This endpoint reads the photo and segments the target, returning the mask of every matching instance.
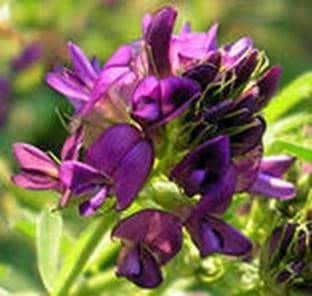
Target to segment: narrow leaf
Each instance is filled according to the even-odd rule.
[[[294,107],[299,103],[303,102],[304,100],[311,99],[312,95],[312,72],[308,72],[297,79],[283,89],[278,95],[274,97],[272,101],[266,109],[265,112],[265,116],[268,122],[273,122],[279,118],[286,114],[287,111]],[[307,103],[307,107],[311,107],[311,103]]]
[[[282,140],[278,140],[274,142],[275,147],[277,147],[282,150],[286,151],[302,160],[312,163],[312,149],[299,145],[289,142]]]
[[[40,216],[37,224],[36,235],[36,242],[38,262],[38,266],[41,278],[47,290],[51,293],[55,278],[58,270],[59,256],[60,242],[61,240],[63,223],[60,214],[57,212],[52,212],[48,209],[44,209]]]

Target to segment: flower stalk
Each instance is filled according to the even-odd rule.
[[[117,221],[118,215],[114,212],[111,211],[109,214],[105,215],[105,219],[101,218],[97,220],[89,226],[86,231],[82,234],[77,242],[74,250],[69,254],[64,263],[60,271],[56,280],[54,289],[53,296],[63,296],[69,295],[70,290],[78,276],[83,272],[86,265],[101,241],[106,231],[110,229]]]

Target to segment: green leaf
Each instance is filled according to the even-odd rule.
[[[298,104],[312,97],[312,72],[308,72],[297,79],[283,89],[280,94],[275,97],[270,104],[265,110],[265,116],[268,122],[273,122],[280,118],[287,113],[287,112]],[[312,108],[310,103],[306,106]]]
[[[312,149],[299,145],[287,141],[281,140],[276,140],[273,145],[281,150],[284,150],[297,157],[302,160],[312,163]]]
[[[312,122],[312,118],[310,113],[305,113],[299,112],[301,113],[294,114],[278,120],[270,125],[264,136],[264,140],[265,146],[270,146],[274,141],[277,137],[283,134],[288,134],[295,131],[295,130],[300,129],[304,126]]]
[[[50,292],[52,291],[52,287],[55,280],[56,275],[58,271],[59,255],[60,244],[62,233],[63,223],[62,218],[58,212],[53,212],[49,209],[44,209],[40,216],[37,224],[36,237],[36,241],[38,261],[38,266],[41,278],[47,290]]]

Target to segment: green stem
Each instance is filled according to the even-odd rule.
[[[124,282],[117,280],[113,269],[109,269],[105,271],[93,276],[82,284],[83,285],[77,286],[75,287],[73,291],[73,296],[95,295],[97,295],[101,293],[106,290],[107,291],[111,291],[116,288],[120,290],[124,283]]]
[[[72,251],[66,258],[64,263],[56,279],[54,291],[53,295],[58,296],[65,296],[69,295],[70,289],[77,278],[83,271],[89,259],[93,254],[95,250],[101,241],[105,233],[110,227],[113,223],[117,221],[118,214],[114,213],[110,213],[112,214],[107,214],[102,218],[96,221],[88,227],[83,233],[75,244],[75,247]]]

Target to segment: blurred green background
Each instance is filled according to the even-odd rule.
[[[2,108],[7,108],[7,117],[1,126],[0,149],[0,285],[12,291],[41,291],[42,287],[37,270],[34,240],[35,224],[39,212],[46,203],[54,204],[57,198],[47,194],[27,192],[11,187],[8,178],[12,171],[17,170],[11,154],[11,144],[15,142],[28,142],[57,154],[66,136],[66,130],[62,124],[62,118],[66,118],[72,111],[71,107],[65,99],[47,87],[44,78],[45,73],[53,68],[54,64],[69,64],[66,42],[71,40],[77,43],[90,57],[97,56],[102,64],[119,45],[138,39],[141,35],[140,26],[142,16],[147,12],[151,12],[163,5],[173,5],[179,8],[177,31],[186,20],[190,20],[194,31],[206,31],[213,22],[220,23],[219,42],[223,44],[234,40],[241,36],[249,35],[254,39],[256,47],[266,50],[272,64],[281,64],[283,68],[282,86],[312,68],[312,0],[217,0],[167,1],[145,0],[41,0],[0,1],[0,76],[9,80],[11,89],[7,99],[0,97]],[[11,60],[19,56],[25,47],[34,42],[39,42],[43,48],[40,59],[24,70],[17,73],[10,71]],[[67,239],[72,242],[75,235],[86,223],[77,217],[75,213],[69,211],[64,215],[68,218],[66,224],[72,235]]]

